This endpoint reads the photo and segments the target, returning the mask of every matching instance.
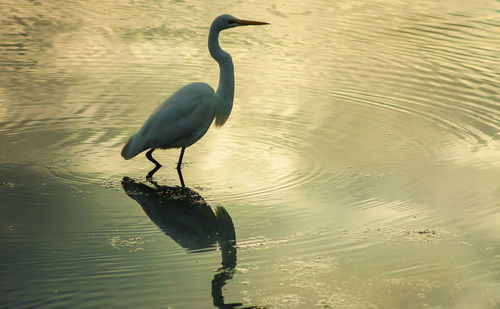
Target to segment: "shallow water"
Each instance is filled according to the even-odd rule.
[[[500,128],[499,61],[500,3],[491,1],[390,1],[261,3],[256,1],[215,4],[201,1],[133,2],[42,2],[36,1],[0,3],[0,276],[0,308],[159,308],[208,308],[226,303],[241,308],[498,308],[500,304]],[[140,185],[152,165],[143,155],[126,162],[119,155],[122,146],[160,102],[185,83],[202,80],[216,87],[219,69],[206,50],[208,27],[214,17],[226,12],[238,17],[271,22],[270,26],[237,28],[221,33],[221,46],[232,54],[236,72],[235,106],[227,124],[220,129],[211,128],[204,138],[185,152],[183,174],[187,186],[201,196],[194,202],[172,188],[179,184],[175,167],[179,150],[154,152],[164,167],[155,175],[157,184]],[[226,210],[230,218],[222,221],[236,232],[236,248],[220,240],[217,220],[208,207]]]

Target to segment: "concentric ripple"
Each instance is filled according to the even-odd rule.
[[[199,1],[119,2],[86,1],[80,2],[28,1],[23,4],[8,0],[0,5],[0,235],[1,307],[157,307],[204,308],[224,301],[276,308],[352,307],[357,308],[446,307],[498,308],[498,261],[500,157],[499,8],[496,1],[323,1],[264,3],[252,0],[234,3],[229,13],[225,4]],[[218,68],[206,49],[208,24],[220,12],[271,23],[265,27],[243,27],[222,32],[220,46],[234,57],[236,87],[234,106],[228,122],[221,128],[212,127],[200,141],[186,150],[182,167],[185,184],[214,207],[223,206],[235,227],[237,255],[232,251],[236,269],[221,269],[221,248],[212,243],[206,248],[187,250],[180,245],[187,227],[213,227],[214,223],[196,219],[189,210],[178,206],[180,215],[165,213],[165,226],[175,216],[179,238],[168,237],[140,205],[125,194],[120,181],[126,176],[141,182],[153,165],[141,154],[127,162],[119,154],[124,144],[163,100],[188,82],[203,81],[217,88]],[[153,152],[162,167],[148,186],[179,186],[176,168],[179,149]],[[160,214],[167,200],[153,196]]]

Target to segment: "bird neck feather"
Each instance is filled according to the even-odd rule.
[[[220,47],[218,40],[220,30],[213,27],[210,28],[209,39],[208,45],[211,56],[218,62],[220,70],[219,81],[218,87],[216,91],[216,126],[221,126],[225,123],[231,112],[233,104],[235,86],[234,75],[234,69],[231,56]]]

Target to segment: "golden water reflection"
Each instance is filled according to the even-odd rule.
[[[479,307],[494,308],[499,302],[494,293],[498,285],[499,190],[500,118],[498,70],[498,3],[490,1],[391,1],[262,3],[254,0],[237,3],[225,3],[172,1],[141,3],[131,1],[105,2],[91,1],[73,3],[4,1],[0,6],[0,149],[0,188],[4,201],[0,207],[3,226],[19,226],[6,219],[23,210],[26,202],[35,203],[60,192],[45,192],[46,185],[71,192],[63,201],[50,203],[69,222],[82,222],[82,212],[103,226],[126,227],[134,212],[121,206],[124,217],[114,217],[115,205],[132,201],[106,191],[93,195],[95,188],[118,189],[124,174],[142,178],[153,166],[143,155],[126,162],[119,155],[124,142],[159,104],[180,87],[193,81],[204,81],[216,88],[219,68],[207,52],[207,30],[213,17],[225,11],[241,18],[252,18],[272,23],[266,30],[246,28],[223,32],[220,45],[234,56],[236,83],[235,105],[227,124],[220,129],[211,128],[204,138],[186,150],[183,169],[186,185],[199,191],[212,205],[224,205],[238,224],[240,254],[247,260],[237,262],[242,271],[226,287],[240,302],[269,304],[275,307],[346,306],[346,302],[364,307],[403,307],[409,304],[434,307],[466,306],[477,301]],[[164,167],[155,175],[157,182],[172,186],[179,183],[175,169],[178,150],[154,152]],[[165,274],[172,275],[187,262],[170,251],[164,252],[158,247],[149,247],[150,265],[166,265]],[[28,235],[10,233],[12,244],[22,243]],[[26,300],[41,298],[25,286]],[[76,275],[65,283],[74,286],[82,278]],[[40,184],[30,185],[36,173],[42,174]],[[148,225],[133,222],[137,231],[147,230]],[[60,247],[73,247],[75,242],[60,240]],[[112,284],[120,280],[119,273],[106,279]],[[36,229],[40,226],[26,219],[21,223]],[[201,268],[186,271],[192,275],[205,273]],[[171,293],[172,305],[180,301]],[[53,275],[66,278],[64,270]],[[15,303],[16,295],[5,298]],[[159,285],[165,279],[156,276]]]

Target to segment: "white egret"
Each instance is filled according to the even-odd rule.
[[[184,186],[181,171],[181,165],[185,149],[193,144],[203,137],[215,118],[215,126],[223,126],[230,114],[232,109],[234,94],[234,69],[231,55],[220,48],[218,40],[219,34],[222,30],[239,26],[254,25],[265,25],[269,23],[239,19],[226,14],[216,17],[210,27],[208,42],[208,48],[211,56],[218,62],[220,70],[218,89],[214,91],[212,87],[205,83],[199,82],[188,84],[177,91],[154,111],[136,134],[131,137],[124,146],[121,152],[122,157],[126,160],[130,159],[147,149],[146,157],[156,165],[146,176],[149,180],[162,165],[152,157],[152,152],[157,149],[181,148],[177,168],[182,186]]]

